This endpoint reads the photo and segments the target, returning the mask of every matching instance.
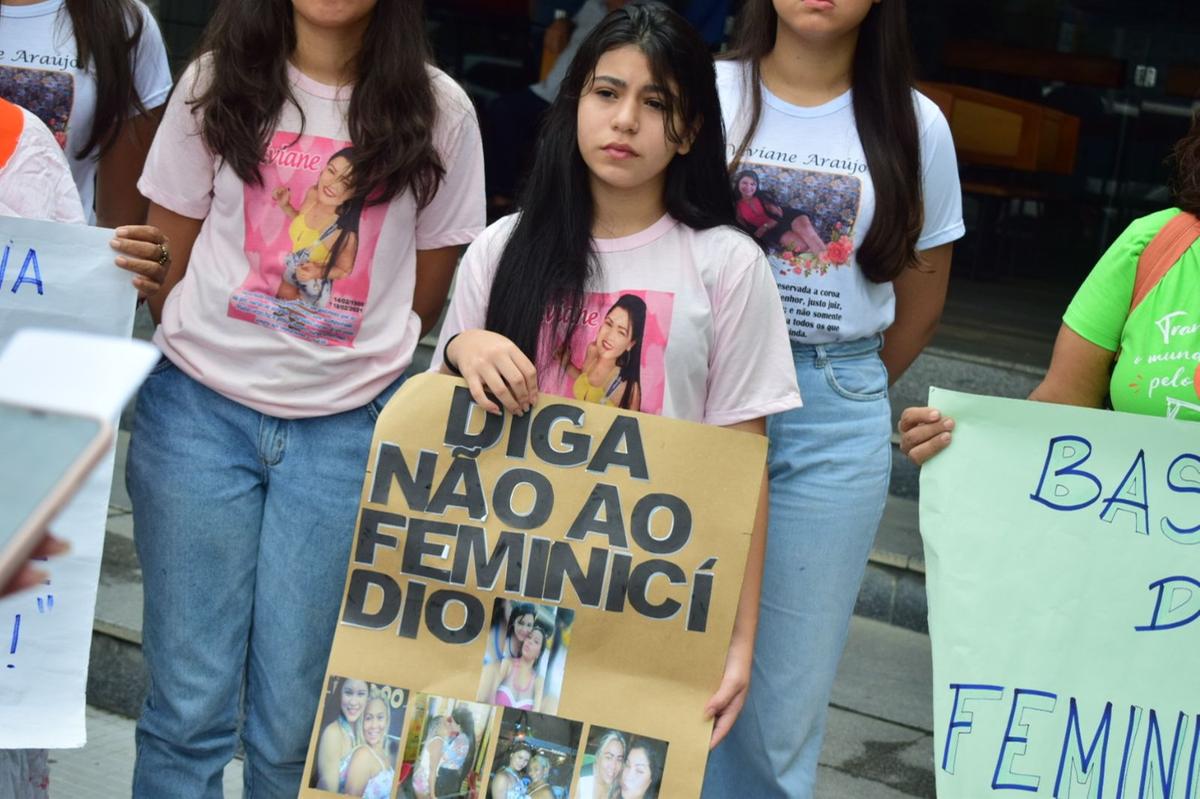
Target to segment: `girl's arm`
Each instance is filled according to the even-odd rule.
[[[1090,342],[1063,323],[1057,336],[1051,362],[1045,378],[1029,395],[1028,400],[1097,408],[1101,408],[1109,389],[1110,371],[1116,353]],[[919,466],[950,445],[954,420],[943,416],[935,407],[908,407],[902,413],[899,424],[901,452]]]
[[[500,665],[496,672],[494,679],[484,700],[480,700],[489,703],[493,703],[494,698],[502,683],[511,675],[512,661],[506,658]]]
[[[319,739],[317,757],[318,788],[324,790],[337,791],[337,776],[339,769],[341,754],[337,750],[337,739],[341,733],[336,721],[326,726]]]
[[[500,667],[500,663],[507,662],[507,658],[503,660],[486,665],[480,680],[480,684],[477,693],[476,701],[483,703],[491,703],[491,699],[496,691],[491,687],[497,683],[496,675]]]
[[[544,679],[540,676],[538,676],[535,681],[533,708],[534,711],[542,711],[542,701],[544,693]]]
[[[489,794],[492,799],[505,799],[513,777],[506,773],[501,773],[492,778]]]
[[[905,269],[893,282],[895,297],[895,321],[887,331],[881,357],[888,371],[889,385],[899,379],[932,338],[942,314],[949,278],[953,244],[945,244],[919,253],[921,264]]]
[[[628,381],[623,381],[612,395],[611,404],[615,407],[620,407],[625,397],[626,393],[630,393],[629,410],[636,411],[640,411],[640,385],[634,385],[631,387]]]
[[[146,221],[148,202],[138,191],[136,185],[143,168],[150,145],[162,117],[164,107],[160,106],[135,117],[126,120],[112,146],[100,158],[97,169],[95,209],[97,225],[103,227],[115,227],[121,225],[139,225]]]
[[[768,481],[764,471],[755,523],[753,529],[731,641],[720,685],[705,707],[705,716],[715,721],[710,743],[710,751],[724,738],[735,722],[743,707],[748,693],[759,610],[767,530],[768,500]],[[765,435],[765,418],[761,418],[726,426],[730,429]]]
[[[347,777],[343,793],[347,795],[362,796],[367,784],[380,770],[380,766],[374,755],[364,746],[359,748],[352,757],[348,768]]]
[[[421,335],[423,336],[431,330],[437,322],[445,306],[450,286],[458,260],[463,250],[463,246],[456,245],[430,250],[418,250],[416,254],[416,281],[414,290],[413,309],[421,319]]]
[[[290,189],[285,186],[279,186],[272,193],[272,197],[278,206],[285,214],[289,220],[293,220],[299,215],[299,211],[291,204],[290,194]],[[306,193],[305,203],[307,201],[308,193]],[[312,191],[311,187],[308,191]]]
[[[430,760],[430,796],[434,796],[437,775],[444,752],[445,744],[445,740],[438,740],[431,743],[429,748]]]
[[[147,219],[148,224],[156,227],[166,236],[170,258],[166,274],[159,289],[148,298],[148,304],[155,323],[161,322],[161,315],[164,303],[170,292],[186,273],[191,251],[202,225],[203,220],[190,218],[168,210],[154,203],[150,203]]]
[[[328,278],[332,280],[341,279],[351,274],[353,270],[358,248],[358,233],[351,232],[348,238],[347,244],[339,254],[338,260],[328,274]]]

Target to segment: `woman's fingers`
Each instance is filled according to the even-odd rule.
[[[744,705],[748,690],[748,684],[733,680],[723,680],[717,691],[710,699],[705,708],[705,717],[716,717],[710,741],[710,751],[717,746],[733,726]]]
[[[0,589],[0,596],[5,596],[40,584],[49,578],[48,573],[29,564],[25,564],[16,574],[7,585]]]
[[[6,586],[0,587],[0,597],[44,583],[49,577],[48,573],[31,562],[26,562]],[[31,554],[31,558],[43,559],[62,554],[70,550],[69,543],[47,533]]]
[[[497,360],[496,367],[512,397],[514,402],[513,406],[505,405],[512,413],[522,413],[530,407],[529,389],[523,373],[510,354]]]
[[[538,400],[538,394],[537,371],[535,366],[531,360],[518,348],[513,346],[513,361],[520,372],[526,384],[529,405],[535,404]]]
[[[898,425],[900,434],[900,449],[913,463],[920,466],[946,447],[951,442],[951,432],[954,428],[954,420],[942,416],[938,409],[926,407],[910,407],[903,411]]]
[[[488,413],[500,414],[500,407],[487,397],[482,380],[477,373],[463,374],[463,376],[474,401]]]
[[[31,557],[38,558],[48,558],[63,554],[70,550],[70,543],[47,533],[39,544],[33,551]]]
[[[144,225],[133,225],[116,228],[116,237],[110,241],[110,246],[119,253],[114,262],[120,267],[135,274],[133,282],[140,295],[144,297],[157,292],[166,276],[170,261],[169,246],[166,238],[157,227]]]
[[[521,406],[518,402],[513,392],[497,367],[494,363],[486,362],[479,371],[486,385],[494,397],[511,413],[516,414],[521,411]]]

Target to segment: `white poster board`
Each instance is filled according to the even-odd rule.
[[[49,398],[61,409],[106,416],[115,428],[121,408],[149,365],[144,344],[140,363],[127,362],[129,342],[93,341],[83,344],[56,336],[27,338],[25,346],[4,348],[23,328],[41,328],[130,338],[136,298],[130,274],[115,267],[110,242],[112,230],[0,217],[0,350],[0,399],[46,404]],[[70,543],[71,551],[47,565],[53,579],[43,586],[0,600],[0,748],[70,748],[85,744],[85,699],[88,658],[116,446],[53,524],[54,534]]]

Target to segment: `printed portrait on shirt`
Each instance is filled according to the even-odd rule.
[[[830,270],[849,265],[854,251],[854,230],[858,215],[862,188],[861,181],[857,176],[752,163],[746,163],[733,175],[732,182],[738,225],[756,239],[767,255],[778,281],[782,283],[792,276],[806,277],[827,274]]]
[[[352,346],[360,327],[369,291],[372,261],[387,206],[366,204],[352,196],[351,149],[348,143],[278,131],[268,146],[261,172],[263,185],[244,188],[245,251],[251,267],[246,279],[230,298],[228,315],[325,346]]]
[[[622,292],[588,293],[569,345],[558,343],[540,347],[544,360],[550,360],[541,370],[540,389],[551,394],[653,414],[662,413],[665,383],[664,355],[670,329],[674,294],[659,291],[632,290]],[[558,311],[550,310],[545,323],[547,337],[567,321],[558,318]]]
[[[41,119],[51,131],[60,147],[66,148],[68,127],[73,106],[75,89],[73,74],[61,71],[9,66],[0,66],[0,97],[25,108]]]

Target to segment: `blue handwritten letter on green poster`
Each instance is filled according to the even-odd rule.
[[[934,653],[935,766],[940,799],[1023,795],[1125,799],[1195,799],[1200,793],[1200,481],[1200,424],[1112,412],[975,396],[933,389],[929,402],[957,420],[953,444],[922,469],[920,518],[926,553],[930,628]]]

